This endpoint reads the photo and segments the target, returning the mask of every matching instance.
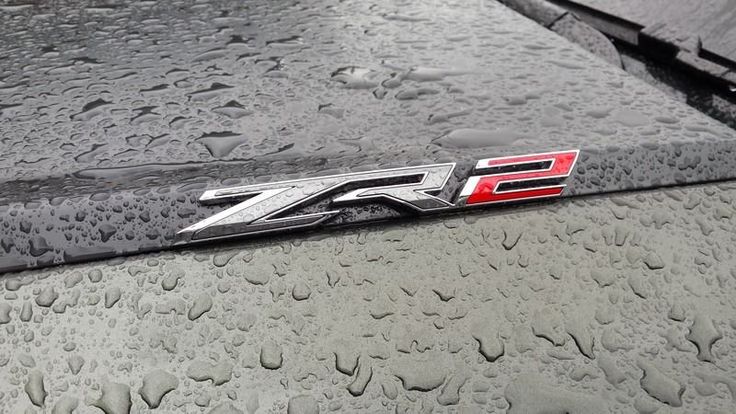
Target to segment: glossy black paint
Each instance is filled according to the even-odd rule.
[[[734,178],[734,131],[675,101],[498,3],[436,2],[397,3],[319,0],[308,4],[262,1],[244,2],[215,1],[121,2],[109,7],[81,7],[70,1],[3,7],[1,54],[8,57],[0,69],[0,143],[0,272],[171,248],[177,231],[224,208],[200,205],[196,200],[205,189],[406,166],[456,162],[459,167],[441,197],[452,199],[477,158],[581,149],[578,166],[568,181],[566,196],[597,194]],[[409,215],[384,204],[349,207],[325,225],[351,224]]]
[[[2,238],[3,255],[0,259],[0,271],[9,271],[166,249],[177,245],[176,232],[224,209],[228,205],[208,205],[197,202],[203,189],[226,183],[233,185],[249,183],[249,177],[229,177],[220,180],[218,184],[196,181],[142,188],[130,188],[20,203],[10,202],[3,206],[0,224],[6,231]],[[598,151],[582,150],[574,172],[565,182],[568,186],[562,197],[578,196],[725,180],[736,178],[736,158],[731,141],[695,142],[655,147],[611,148]],[[341,213],[319,225],[325,227],[418,216],[416,211],[389,204],[363,203],[357,205],[340,207]],[[451,202],[469,175],[475,160],[466,159],[459,162],[454,174],[439,196]],[[311,212],[336,208],[329,203],[334,196],[324,198],[318,203],[294,212]],[[248,168],[245,164],[224,169],[230,174]],[[538,203],[549,203],[555,200],[546,200]],[[484,207],[492,209],[501,206]]]

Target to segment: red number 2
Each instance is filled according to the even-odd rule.
[[[560,196],[566,186],[558,182],[569,176],[578,157],[579,150],[566,151],[485,159],[477,162],[474,172],[479,173],[487,172],[487,174],[471,176],[466,183],[458,197],[459,204],[471,205],[517,201]],[[509,189],[499,189],[503,185]]]

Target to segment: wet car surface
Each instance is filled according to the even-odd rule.
[[[661,1],[613,0],[606,1],[594,0],[576,0],[568,3],[577,3],[602,12],[607,13],[645,27],[661,26],[667,32],[674,37],[678,37],[682,40],[692,37],[699,37],[704,51],[721,59],[736,63],[736,30],[734,30],[734,21],[736,21],[736,3],[728,0],[706,0],[695,3],[686,1],[674,0]],[[565,4],[565,0],[559,2]]]
[[[734,185],[728,184],[565,201],[543,208],[362,229],[307,238],[299,237],[226,247],[145,256],[24,273],[4,279],[0,309],[3,412],[21,412],[30,407],[78,407],[76,412],[168,412],[291,412],[445,412],[578,413],[731,412],[734,405],[734,294],[733,247]]]
[[[498,3],[376,4],[326,2],[307,5],[259,3],[182,3],[177,5],[137,2],[82,8],[62,2],[45,5],[5,6],[4,47],[9,59],[2,76],[5,104],[0,120],[5,148],[1,155],[0,223],[5,230],[0,268],[12,270],[171,247],[174,233],[215,212],[196,202],[203,189],[403,166],[451,162],[471,164],[479,158],[581,148],[583,155],[568,191],[587,194],[734,178],[733,131],[562,39]]]
[[[204,189],[382,168],[448,162],[469,162],[485,157],[578,148],[586,154],[568,184],[575,198],[512,208],[231,243],[125,257],[96,261],[0,275],[0,412],[104,413],[429,412],[595,413],[733,412],[736,403],[734,234],[733,131],[495,2],[322,2],[303,3],[206,1],[30,4],[4,3],[0,7],[0,50],[5,58],[0,71],[0,228],[0,265],[48,266],[107,242],[166,248],[175,231],[212,213],[195,202]]]
[[[3,7],[3,54],[8,57],[2,73],[2,139],[5,145],[0,164],[5,181],[71,176],[112,179],[126,172],[121,167],[139,166],[138,174],[155,175],[189,163],[222,160],[257,160],[261,169],[243,174],[254,178],[283,174],[273,162],[303,158],[327,158],[324,169],[426,162],[481,152],[491,155],[585,147],[601,148],[731,137],[732,131],[679,104],[495,2],[433,4],[372,4],[324,1],[308,5],[249,2],[242,5],[213,2],[172,3],[134,2],[79,9],[75,2]]]

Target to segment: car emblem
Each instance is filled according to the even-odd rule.
[[[436,164],[361,172],[208,190],[198,199],[203,204],[238,203],[224,210],[181,230],[177,236],[180,241],[197,241],[315,227],[328,222],[340,214],[345,206],[363,203],[385,204],[418,213],[460,210],[480,205],[516,202],[561,196],[565,188],[563,182],[571,173],[579,154],[578,150],[493,158],[479,160],[466,179],[454,177],[455,163]],[[452,178],[465,183],[456,195],[449,200],[443,199],[439,195]]]

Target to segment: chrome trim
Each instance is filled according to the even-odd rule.
[[[185,241],[228,237],[236,235],[258,234],[285,229],[313,227],[339,213],[341,209],[335,209],[323,212],[285,217],[277,217],[288,211],[349,184],[365,182],[366,187],[351,191],[332,200],[331,204],[341,204],[379,199],[394,202],[419,212],[450,208],[453,204],[427,193],[441,190],[446,184],[455,168],[455,163],[439,164],[362,172],[293,180],[209,190],[200,197],[200,202],[208,204],[217,204],[244,198],[248,199],[182,230],[177,233],[178,241]],[[387,186],[371,187],[371,182],[391,178],[408,177],[421,174],[419,182]]]

